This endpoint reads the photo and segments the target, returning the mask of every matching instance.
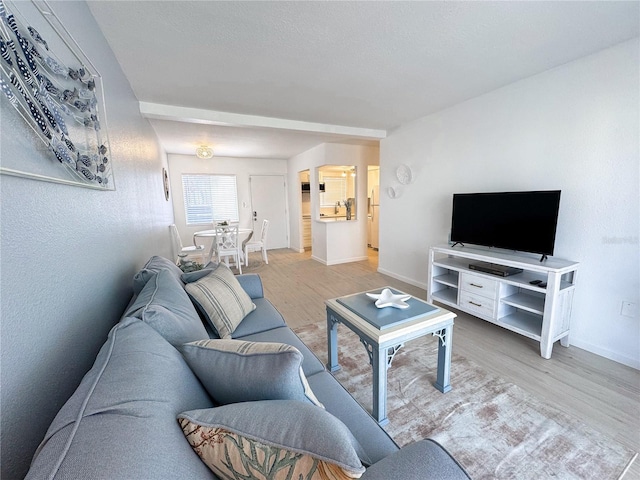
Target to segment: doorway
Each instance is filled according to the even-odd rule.
[[[299,179],[301,187],[301,203],[300,208],[301,216],[300,220],[301,242],[302,249],[305,251],[310,251],[312,246],[311,221],[311,207],[310,174],[310,170],[307,169],[299,172]]]
[[[255,238],[259,237],[263,221],[265,219],[269,220],[269,228],[267,240],[267,249],[271,249],[288,248],[289,244],[288,239],[288,229],[286,202],[285,177],[282,175],[251,175],[249,179],[252,210],[252,224]]]
[[[369,248],[377,252],[379,248],[379,230],[380,190],[379,186],[380,168],[376,165],[369,165],[367,171],[368,175],[367,180],[368,196],[367,229],[367,243]]]

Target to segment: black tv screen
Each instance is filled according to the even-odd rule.
[[[472,244],[547,255],[553,255],[560,198],[560,190],[552,191],[537,191],[453,194],[451,241],[464,244]]]

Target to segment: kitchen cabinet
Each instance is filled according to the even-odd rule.
[[[312,247],[311,226],[311,215],[307,216],[303,216],[302,224],[303,228],[303,248],[307,249]]]

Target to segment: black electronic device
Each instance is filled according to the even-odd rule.
[[[533,280],[529,282],[529,283],[533,285],[537,285],[543,282],[541,281],[543,280]]]
[[[451,241],[457,243],[479,245],[539,254],[545,256],[553,254],[554,248],[561,191],[557,190],[535,191],[453,194]]]
[[[518,268],[485,262],[477,262],[469,264],[469,269],[504,277],[520,273],[524,270]]]
[[[311,191],[311,187],[309,182],[302,182],[301,185],[301,191],[304,192],[309,192]],[[324,183],[320,183],[319,186],[319,190],[320,192],[324,192],[325,190],[325,185]]]

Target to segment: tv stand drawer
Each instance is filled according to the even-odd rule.
[[[459,304],[460,308],[478,315],[484,317],[494,318],[494,314],[496,302],[494,299],[490,299],[479,295],[475,295],[464,291],[460,292]]]
[[[465,291],[475,295],[480,295],[491,299],[495,298],[498,288],[498,284],[497,280],[478,275],[464,273],[461,275],[460,288]]]

